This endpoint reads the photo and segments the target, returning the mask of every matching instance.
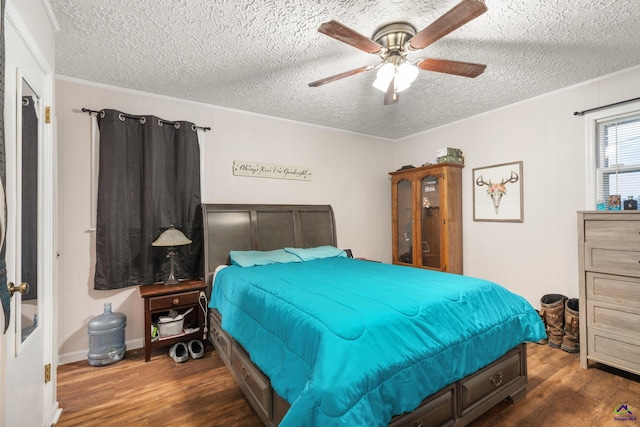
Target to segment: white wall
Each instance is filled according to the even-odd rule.
[[[509,289],[526,297],[535,307],[539,307],[540,296],[549,293],[559,293],[578,298],[577,211],[596,208],[586,205],[585,170],[585,119],[572,113],[640,96],[640,68],[636,67],[622,72],[513,105],[395,142],[395,168],[408,164],[418,165],[434,159],[436,149],[443,147],[461,148],[466,159],[463,174],[463,228],[464,274],[496,281]],[[523,160],[524,208],[524,223],[473,222],[472,169],[480,167]]]
[[[200,134],[201,150],[204,166],[201,200],[208,203],[260,203],[331,204],[335,211],[339,246],[352,249],[355,255],[390,262],[391,244],[390,187],[387,173],[393,166],[393,142],[385,140],[258,115],[104,86],[61,77],[56,80],[56,99],[55,106],[58,126],[60,209],[59,233],[60,239],[59,344],[60,364],[86,358],[89,344],[86,325],[91,318],[102,313],[104,302],[112,302],[114,311],[123,312],[127,317],[126,337],[128,348],[142,347],[143,343],[143,306],[137,287],[114,291],[93,291],[95,252],[94,233],[90,232],[90,148],[91,118],[80,110],[83,106],[92,109],[112,108],[133,114],[152,114],[168,120],[187,120],[201,126],[212,126],[212,131]],[[232,176],[232,160],[240,160],[309,167],[314,171],[311,182]]]
[[[88,347],[86,325],[89,319],[101,313],[103,302],[112,302],[115,310],[127,314],[126,338],[130,349],[142,346],[143,322],[142,303],[137,288],[114,291],[93,291],[94,235],[87,231],[90,223],[90,119],[79,108],[113,108],[134,114],[153,114],[169,120],[188,120],[214,129],[201,135],[202,156],[205,164],[202,197],[204,202],[229,203],[330,203],[336,212],[339,246],[353,248],[355,255],[390,262],[390,186],[387,172],[408,164],[420,165],[434,160],[436,148],[449,146],[463,149],[466,164],[463,172],[464,274],[493,280],[522,295],[538,308],[541,295],[548,293],[562,293],[570,297],[578,296],[576,211],[593,208],[586,205],[585,170],[585,118],[573,116],[573,112],[639,96],[640,68],[634,68],[594,81],[588,82],[394,142],[263,116],[108,87],[61,77],[57,80],[56,91],[60,176],[60,230],[61,266],[59,336],[59,351],[61,364],[85,358]],[[473,222],[472,206],[472,168],[523,160],[524,223]],[[311,167],[314,175],[310,182],[238,177],[232,175],[231,166],[233,159]]]

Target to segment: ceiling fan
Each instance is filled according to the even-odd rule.
[[[388,24],[378,29],[371,39],[334,20],[321,24],[317,31],[371,54],[379,55],[382,59],[382,63],[357,68],[309,83],[309,87],[318,87],[337,80],[372,70],[378,69],[377,76],[373,86],[385,93],[384,106],[398,102],[399,97],[398,93],[407,88],[416,79],[420,69],[474,78],[484,72],[487,65],[432,58],[421,58],[411,64],[406,57],[409,52],[421,50],[487,11],[487,8],[483,0],[463,0],[427,27],[418,32],[410,24],[402,22]]]

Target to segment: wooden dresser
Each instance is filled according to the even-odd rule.
[[[640,211],[587,211],[578,213],[579,278],[580,292],[580,352],[581,366],[587,369],[589,361],[598,362],[640,375]]]

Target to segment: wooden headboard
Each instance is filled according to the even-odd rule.
[[[271,250],[286,247],[300,247],[304,248],[328,245],[337,246],[337,241],[334,214],[331,205],[271,205],[249,204],[203,204],[204,252],[204,276],[206,283],[210,284],[212,274],[217,266],[229,263],[229,250]]]

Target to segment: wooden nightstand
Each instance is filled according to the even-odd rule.
[[[200,293],[205,292],[206,284],[200,280],[187,279],[175,285],[154,284],[150,285],[141,285],[139,288],[141,296],[144,300],[145,318],[145,329],[144,333],[145,339],[145,362],[150,360],[151,353],[154,349],[172,345],[178,342],[184,342],[194,339],[202,339],[205,317],[199,304]],[[167,315],[170,309],[183,313],[193,307],[193,311],[185,317],[184,328],[198,328],[198,330],[191,333],[161,338],[152,341],[151,326],[162,315]],[[206,300],[204,300],[205,308],[206,310]]]

